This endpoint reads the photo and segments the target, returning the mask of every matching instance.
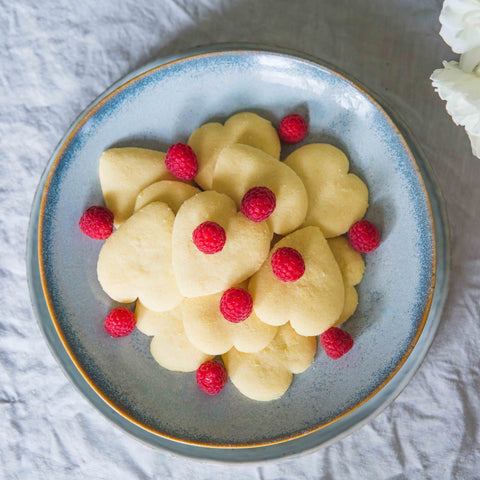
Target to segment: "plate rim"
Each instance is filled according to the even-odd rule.
[[[433,215],[430,196],[416,158],[411,149],[407,139],[412,140],[412,136],[398,118],[386,105],[377,95],[373,94],[358,81],[338,68],[326,62],[298,52],[249,44],[235,45],[228,44],[201,47],[188,53],[156,60],[134,71],[116,82],[81,112],[59,143],[49,161],[42,177],[47,176],[41,197],[38,231],[37,253],[40,260],[39,268],[42,280],[42,287],[52,320],[62,344],[81,375],[95,392],[111,407],[128,420],[141,428],[164,438],[189,445],[211,448],[248,449],[288,442],[313,433],[334,423],[350,414],[369,401],[388,384],[399,371],[411,354],[423,331],[428,318],[435,290],[437,255],[436,221]],[[201,57],[234,53],[240,54],[251,53],[260,53],[292,57],[296,60],[306,61],[327,69],[334,75],[341,77],[368,98],[385,117],[397,133],[409,154],[425,194],[429,210],[433,237],[434,261],[432,267],[432,283],[428,301],[421,322],[409,347],[392,372],[367,396],[351,408],[325,423],[303,431],[265,443],[255,442],[244,444],[225,445],[214,443],[193,442],[170,436],[146,426],[124,413],[96,387],[83,371],[74,355],[70,350],[61,330],[56,321],[45,281],[42,259],[42,231],[44,215],[45,200],[51,180],[60,161],[63,152],[71,139],[86,120],[98,110],[107,101],[129,85],[156,71],[176,63]],[[437,201],[441,201],[431,170],[417,146],[416,150],[433,186]],[[443,207],[440,212],[440,222],[445,231],[445,212]],[[443,231],[445,242],[448,246],[448,232]],[[406,133],[397,127],[403,127]],[[443,275],[448,277],[448,270]],[[40,181],[39,189],[43,185]]]

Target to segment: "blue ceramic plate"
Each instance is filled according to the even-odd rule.
[[[196,51],[187,56],[157,61],[120,80],[83,112],[64,137],[47,166],[34,202],[29,236],[28,263],[32,301],[49,344],[72,380],[103,414],[143,441],[189,457],[226,461],[260,461],[299,453],[334,441],[365,422],[387,405],[407,383],[426,353],[439,322],[447,285],[447,238],[440,199],[427,165],[403,128],[371,96],[350,79],[318,61],[284,52],[226,48]],[[109,338],[101,323],[113,305],[96,280],[96,263],[101,244],[82,235],[77,225],[82,212],[90,205],[103,203],[97,170],[100,153],[113,146],[137,146],[165,150],[171,142],[186,141],[193,129],[213,119],[222,121],[241,110],[256,111],[276,123],[288,112],[301,112],[309,117],[310,132],[305,142],[328,141],[345,150],[351,160],[351,169],[365,181],[370,191],[370,206],[366,217],[381,227],[383,241],[381,247],[366,259],[367,269],[359,290],[359,309],[344,326],[355,338],[355,348],[339,361],[331,361],[320,348],[313,365],[304,373],[296,376],[287,394],[274,402],[254,402],[241,395],[230,382],[219,396],[207,397],[197,388],[193,374],[172,373],[158,366],[149,354],[149,338],[138,332],[121,340]]]

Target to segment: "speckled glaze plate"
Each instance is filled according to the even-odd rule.
[[[228,462],[263,461],[302,453],[336,441],[370,420],[395,398],[411,378],[425,356],[439,323],[448,284],[448,238],[443,207],[431,171],[403,125],[363,88],[339,71],[317,60],[289,52],[230,46],[198,49],[186,55],[159,60],[137,70],[111,87],[79,116],[56,149],[42,177],[33,205],[28,241],[27,262],[32,303],[50,347],[72,381],[102,413],[138,439],[171,452],[193,458]],[[329,360],[320,347],[312,367],[295,377],[290,389],[280,400],[263,403],[244,398],[231,383],[217,396],[208,397],[196,387],[194,374],[173,373],[159,367],[149,354],[149,338],[138,332],[124,339],[112,339],[103,331],[102,320],[114,304],[103,292],[96,278],[96,263],[101,244],[82,235],[76,223],[87,206],[103,203],[98,176],[98,162],[102,151],[113,146],[141,146],[165,151],[169,144],[185,140],[196,127],[212,119],[223,120],[241,110],[255,111],[277,123],[282,116],[295,110],[309,116],[310,132],[305,142],[328,141],[345,150],[351,160],[351,169],[365,181],[370,191],[370,207],[366,216],[380,226],[384,243],[366,259],[367,269],[359,290],[359,309],[344,327],[355,337],[355,349],[338,361]],[[284,157],[292,148],[282,151]]]

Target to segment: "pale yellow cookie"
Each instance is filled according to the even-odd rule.
[[[296,231],[285,237],[277,243],[262,267],[251,279],[249,283],[249,290],[253,296],[255,314],[264,322],[271,325],[283,325],[289,321],[298,334],[307,336],[318,335],[332,326],[340,316],[344,305],[344,285],[340,269],[321,230],[317,227],[310,226]],[[302,277],[292,282],[284,282],[277,278],[273,273],[270,261],[274,252],[280,247],[288,247],[296,249],[302,256],[305,264],[305,271]]]
[[[334,325],[337,326],[346,321],[356,310],[358,303],[358,295],[354,286],[358,284],[362,280],[365,269],[365,264],[361,255],[351,247],[350,243],[346,237],[342,236],[330,239],[329,238],[328,243],[341,270],[345,287],[345,301],[342,313]]]
[[[156,311],[164,311],[172,309],[180,303],[182,298],[176,283],[172,265],[172,252],[171,248],[173,224],[175,218],[173,212],[165,203],[155,202],[146,206],[134,214],[113,233],[105,242],[100,252],[97,265],[97,273],[100,284],[106,293],[115,300],[124,303],[129,303],[134,301],[138,298],[146,308]]]
[[[150,350],[154,359],[163,367],[171,371],[188,372],[194,371],[203,363],[213,358],[211,355],[207,355],[195,348],[187,338],[183,325],[181,307],[178,306],[172,310],[165,312],[155,312],[147,309],[137,300],[135,314],[137,321],[136,327],[143,333],[147,335],[154,336],[151,342]]]
[[[168,172],[165,166],[165,153],[147,149],[128,147],[124,148],[113,148],[105,151],[100,158],[99,175],[102,191],[107,208],[114,214],[114,222],[117,227],[131,216],[134,210],[135,202],[138,194],[149,185],[160,180],[172,180],[176,178]]]
[[[253,113],[243,112],[234,115],[227,120],[224,125],[217,123],[208,123],[195,130],[190,137],[188,143],[196,153],[199,167],[195,181],[205,190],[211,189],[214,170],[218,153],[228,144],[239,143],[253,146],[262,150],[278,160],[280,156],[280,143],[278,135],[275,129],[269,121]]]
[[[358,294],[356,290],[353,286],[345,284],[345,296],[344,307],[342,313],[333,326],[339,326],[352,316],[355,312],[357,308],[358,304]]]
[[[176,214],[181,205],[189,198],[200,192],[199,189],[191,185],[178,181],[163,180],[152,184],[147,187],[139,193],[136,199],[134,210],[137,211],[146,205],[155,201],[160,201],[166,203],[172,210]]]
[[[296,173],[288,166],[262,151],[248,145],[234,144],[224,148],[218,155],[213,178],[213,190],[228,194],[236,203],[238,208],[240,208],[243,197],[248,190],[254,187],[261,186],[267,187],[276,195],[276,207],[267,221],[275,233],[282,235],[287,234],[299,227],[303,222],[307,212],[308,204],[307,193],[302,182]]]
[[[316,337],[306,337],[298,335],[288,323],[279,328],[278,333],[270,344],[264,349],[256,353],[242,353],[234,348],[222,356],[226,368],[231,381],[242,394],[254,400],[261,401],[268,401],[280,398],[288,389],[292,381],[293,375],[305,371],[313,361],[316,352],[317,342]]]
[[[250,353],[259,351],[266,347],[276,335],[278,327],[265,324],[258,319],[254,312],[244,321],[237,323],[233,323],[225,319],[219,310],[220,302],[223,292],[201,297],[185,299],[182,305],[184,327],[188,338],[195,347],[203,352],[213,355],[223,354],[234,347],[239,351]],[[237,287],[246,289],[247,283],[245,282]]]
[[[350,244],[348,239],[343,236],[328,239],[328,244],[340,268],[345,283],[354,286],[360,283],[363,277],[365,270],[365,263],[360,253],[353,249]]]
[[[258,270],[268,255],[272,234],[268,225],[264,222],[256,223],[249,220],[237,210],[234,201],[226,195],[212,191],[206,191],[198,194],[184,202],[176,215],[173,231],[173,265],[177,282],[181,293],[186,297],[204,296],[223,291],[245,280]],[[206,254],[197,249],[192,240],[193,231],[202,223],[207,221],[217,222],[226,232],[226,242],[222,250],[214,254]]]
[[[364,182],[354,174],[348,173],[349,167],[349,161],[345,154],[337,148],[328,144],[311,144],[299,148],[287,157],[285,163],[293,169],[303,181],[308,194],[308,211],[303,226],[315,225],[321,228],[326,238],[334,237],[346,233],[354,223],[362,219],[368,206],[368,190]]]

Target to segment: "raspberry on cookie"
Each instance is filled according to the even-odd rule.
[[[196,155],[192,148],[188,145],[182,143],[178,143],[171,146],[168,150],[165,159],[165,165],[168,171],[176,177],[185,180],[192,180],[196,175],[198,171],[198,163]]]
[[[268,187],[253,187],[247,191],[242,200],[241,205],[241,211],[246,217],[255,222],[260,222],[268,219],[275,209],[276,205],[276,200],[275,195]]]
[[[302,277],[305,271],[305,264],[301,254],[295,249],[288,247],[283,247],[276,250],[272,256],[271,261],[272,270],[277,278],[285,282],[292,282],[297,280]]]
[[[237,288],[230,288],[222,295],[220,303],[220,311],[225,319],[233,323],[238,323],[246,320],[251,314],[253,307],[253,300],[248,290]]]
[[[222,250],[226,241],[226,237],[225,230],[218,223],[207,221],[201,224],[193,231],[192,240],[195,245],[202,253],[209,254],[214,254]]]

